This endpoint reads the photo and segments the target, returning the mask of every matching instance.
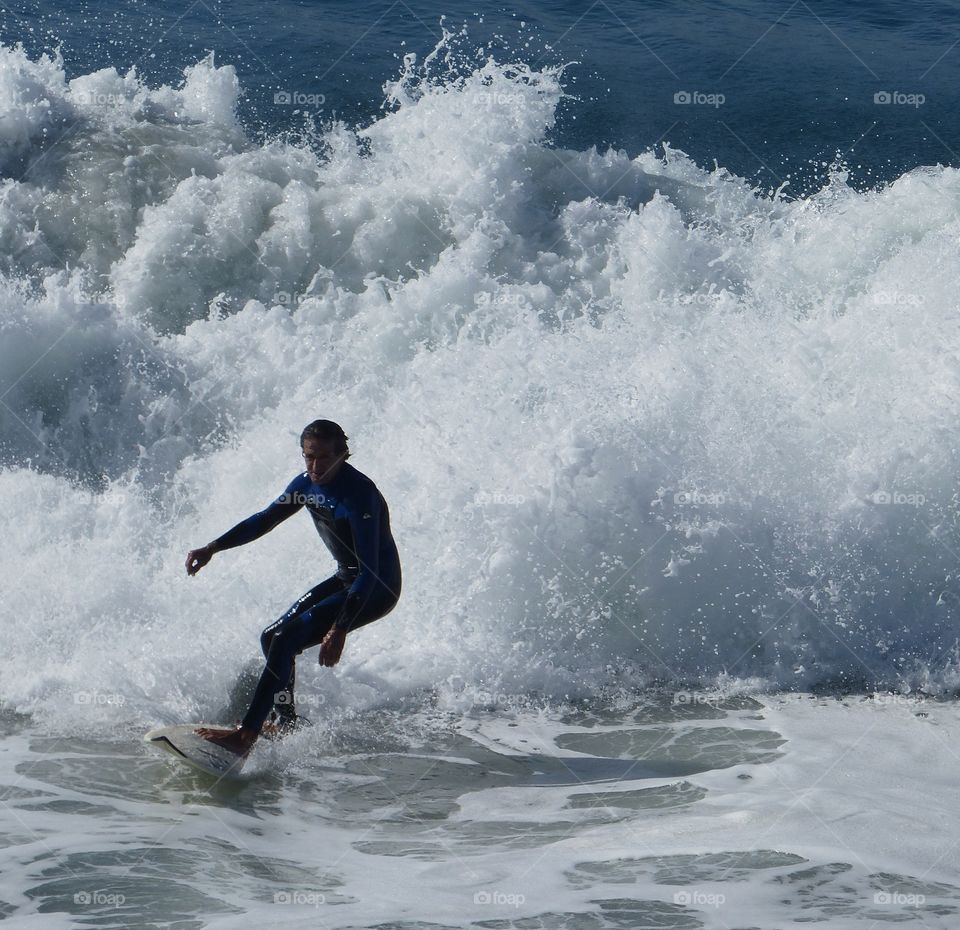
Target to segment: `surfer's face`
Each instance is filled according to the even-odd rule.
[[[335,441],[313,438],[307,438],[303,443],[302,452],[308,475],[313,483],[329,483],[335,477],[343,463],[344,459],[343,453],[338,450]]]

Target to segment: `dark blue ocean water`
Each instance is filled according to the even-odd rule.
[[[322,121],[337,116],[352,124],[369,120],[382,107],[382,83],[396,76],[404,53],[429,54],[446,29],[467,31],[460,49],[538,65],[570,63],[565,84],[570,95],[554,134],[556,144],[575,148],[617,146],[634,154],[666,141],[710,167],[714,162],[765,187],[790,182],[788,192],[802,192],[838,159],[848,166],[855,184],[875,184],[919,165],[960,164],[960,133],[955,116],[960,96],[960,7],[932,0],[911,3],[744,0],[729,3],[608,0],[501,5],[423,0],[348,2],[175,0],[167,3],[26,0],[0,12],[0,35],[4,44],[23,43],[32,53],[59,46],[70,76],[106,67],[135,68],[151,83],[177,83],[183,68],[214,50],[217,62],[234,64],[244,89],[240,115],[249,130],[268,134],[301,127],[306,111]],[[283,92],[307,101],[302,108],[274,101]]]

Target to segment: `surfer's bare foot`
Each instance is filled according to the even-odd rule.
[[[195,731],[197,735],[240,756],[246,756],[259,736],[255,731],[240,726],[235,729],[199,728]]]

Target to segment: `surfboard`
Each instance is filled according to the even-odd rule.
[[[143,740],[153,746],[172,755],[180,761],[194,769],[217,778],[234,778],[238,776],[246,760],[197,735],[195,729],[202,727],[208,727],[222,729],[232,729],[223,725],[198,723],[154,728],[144,735]]]

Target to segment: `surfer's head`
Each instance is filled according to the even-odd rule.
[[[300,443],[308,475],[314,483],[327,483],[333,480],[350,454],[347,442],[348,438],[340,426],[332,421],[319,419],[313,421],[304,428],[300,437]]]

